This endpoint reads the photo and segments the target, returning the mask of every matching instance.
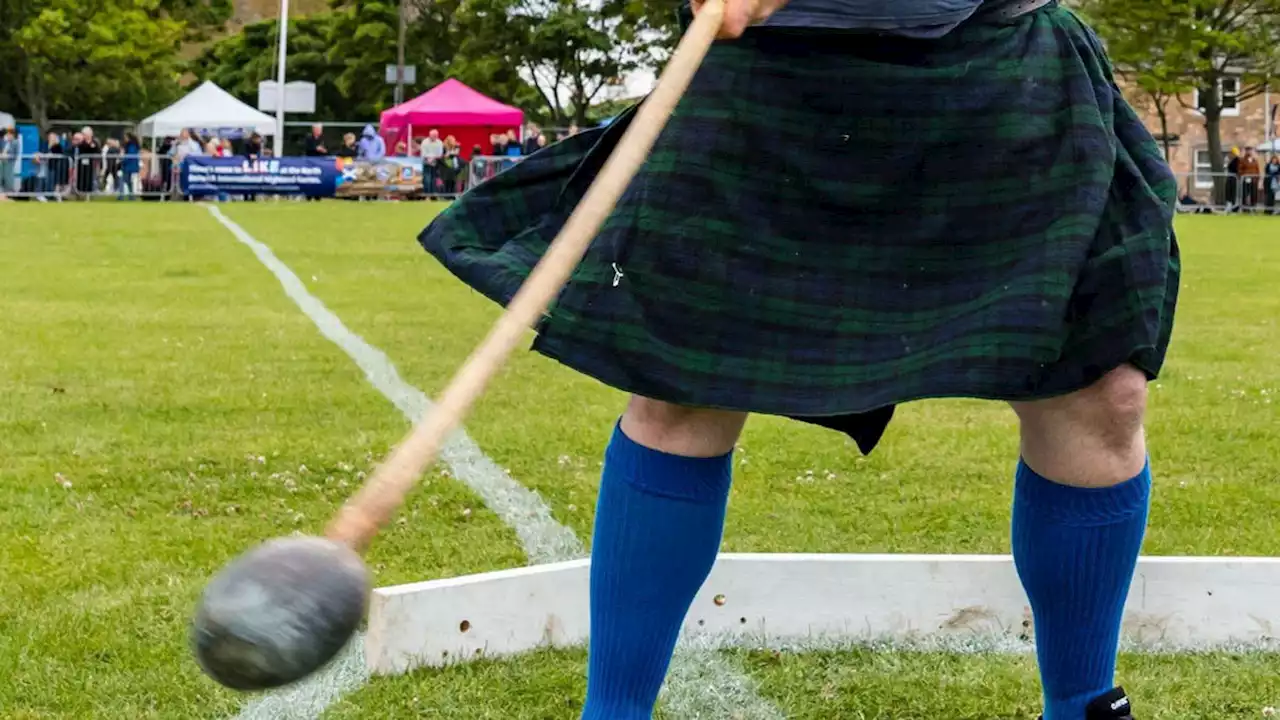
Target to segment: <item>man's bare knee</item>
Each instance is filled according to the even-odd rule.
[[[1051,479],[1071,485],[1108,485],[1115,484],[1135,475],[1145,463],[1146,452],[1143,425],[1147,394],[1147,379],[1141,371],[1128,364],[1112,371],[1089,387],[1068,395],[1039,401],[1014,403],[1013,407],[1021,422],[1023,456],[1031,467]]]
[[[638,444],[667,453],[691,457],[714,457],[726,454],[734,448],[748,415],[740,412],[686,407],[633,395],[622,420],[622,428],[626,435]]]

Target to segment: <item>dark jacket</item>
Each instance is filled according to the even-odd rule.
[[[305,145],[305,155],[311,157],[317,157],[329,155],[327,149],[323,150],[321,149],[325,144],[323,137],[318,138],[313,135],[309,135],[306,140]]]

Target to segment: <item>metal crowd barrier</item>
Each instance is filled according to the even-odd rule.
[[[471,159],[468,166],[467,188],[474,188],[489,179],[517,164],[522,160],[524,156],[476,156]]]
[[[136,155],[103,155],[27,154],[0,158],[0,197],[41,201],[81,200],[99,198],[163,200],[182,199],[179,163],[169,157],[143,153]],[[1178,173],[1178,211],[1185,213],[1247,213],[1280,215],[1280,175],[1268,175],[1264,174],[1243,176],[1226,173]],[[523,156],[477,156],[470,160],[465,170],[452,177],[437,170],[424,172],[423,194],[428,197],[448,199],[456,197],[519,163]]]
[[[112,154],[75,155],[42,153],[0,158],[0,197],[41,201],[79,200],[106,197],[121,199],[169,199],[180,196],[177,163],[167,157],[157,157],[148,153],[134,155]]]
[[[1178,181],[1178,211],[1186,213],[1209,213],[1214,214],[1231,213],[1280,214],[1280,176],[1263,174],[1253,175],[1238,175],[1227,173],[1213,173],[1200,172],[1176,174]]]

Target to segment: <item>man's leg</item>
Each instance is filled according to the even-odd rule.
[[[1112,688],[1122,613],[1145,530],[1151,481],[1142,422],[1146,398],[1146,378],[1140,371],[1126,364],[1085,390],[1055,399],[1013,405],[1021,421],[1022,462],[1018,466],[1013,508],[1012,547],[1016,566],[1034,613],[1036,646],[1046,704],[1045,720],[1083,720],[1088,702]]]
[[[690,409],[637,397],[632,399],[607,449],[595,519],[590,584],[590,629],[588,687],[583,720],[649,720],[688,608],[709,573],[719,550],[732,469],[731,453],[747,417],[741,413]]]

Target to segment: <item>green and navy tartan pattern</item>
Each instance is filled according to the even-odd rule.
[[[534,349],[617,388],[664,401],[795,417],[850,431],[869,412],[873,445],[893,405],[917,399],[954,396],[1011,400],[1042,398],[1081,389],[1125,361],[1156,377],[1169,345],[1180,270],[1172,223],[1176,184],[1155,143],[1116,86],[1097,38],[1070,11],[1052,6],[1005,24],[971,23],[936,41],[761,29],[714,47],[658,142],[540,328]],[[634,112],[605,129],[589,131],[540,152],[461,198],[421,233],[422,245],[462,280],[498,303],[508,302],[587,188]]]

